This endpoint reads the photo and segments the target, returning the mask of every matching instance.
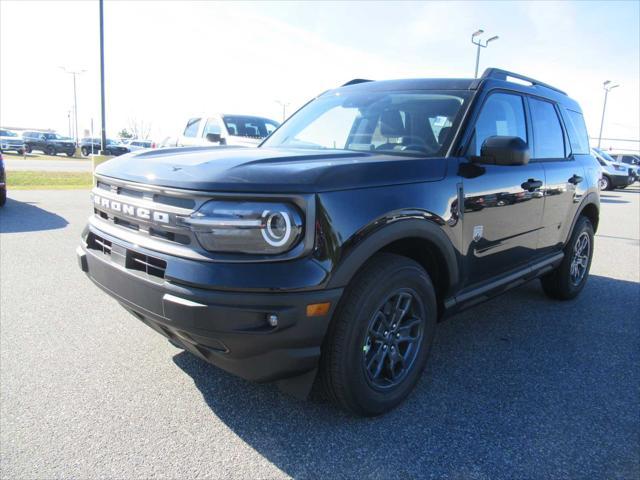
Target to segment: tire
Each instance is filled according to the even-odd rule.
[[[19,149],[18,151],[17,149],[17,154],[20,155],[24,155],[25,153],[25,149]]]
[[[75,151],[73,152],[68,151],[67,153],[66,151],[66,155],[69,157],[73,157],[75,153]]]
[[[88,148],[86,147],[81,147],[81,151],[82,155],[86,157],[89,156],[90,152]]]
[[[565,247],[565,255],[562,262],[555,270],[541,278],[542,287],[546,295],[553,299],[564,300],[569,300],[575,298],[583,289],[587,281],[592,260],[594,245],[594,230],[590,220],[585,216],[580,216],[577,221],[569,241]],[[583,242],[585,237],[588,241],[586,248],[588,248],[588,252],[582,251],[582,266],[577,273],[580,274],[579,281],[576,281],[576,271],[572,269],[572,264],[577,251],[579,252],[579,242]]]
[[[7,196],[7,189],[5,188],[1,188],[0,191],[0,207],[2,207],[6,204]]]
[[[32,153],[32,149],[31,146],[27,145],[26,147],[25,145],[25,149],[26,153]]]
[[[601,181],[601,190],[612,190],[612,182],[610,178],[606,175],[603,175]]]
[[[384,253],[372,258],[350,283],[337,309],[324,342],[320,368],[320,378],[328,395],[338,406],[356,415],[373,416],[387,412],[403,401],[415,387],[427,362],[435,331],[437,308],[435,292],[428,274],[417,262],[402,256]],[[401,321],[393,322],[393,305],[406,307],[404,316],[400,315]],[[402,352],[408,365],[403,367],[398,355]],[[398,341],[402,336],[412,340]],[[403,310],[395,310],[396,314]]]
[[[45,147],[45,154],[53,156],[56,156],[57,154],[55,147],[50,145]]]

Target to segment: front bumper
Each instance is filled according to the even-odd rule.
[[[0,143],[0,150],[5,151],[15,151],[17,152],[25,149],[25,143],[19,144]]]
[[[249,380],[260,382],[279,380],[297,376],[312,371],[317,367],[322,342],[332,315],[342,293],[342,289],[295,292],[249,292],[211,290],[160,278],[127,267],[128,255],[154,255],[168,262],[182,262],[179,258],[162,256],[157,253],[142,250],[131,244],[112,243],[109,255],[91,248],[84,242],[77,250],[77,257],[81,268],[94,283],[118,301],[137,318],[178,345],[205,360],[229,372]],[[308,304],[331,302],[330,312],[323,316],[308,317],[305,312]],[[278,315],[278,325],[272,328],[267,319],[270,314]],[[230,263],[229,272],[234,268]]]
[[[610,175],[611,182],[613,187],[616,188],[623,186],[627,186],[633,183],[635,178],[631,175]]]

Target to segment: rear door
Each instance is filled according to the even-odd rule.
[[[461,165],[460,174],[462,178],[464,197],[463,226],[463,250],[466,256],[466,285],[473,285],[524,266],[535,257],[543,209],[544,170],[540,163],[512,166],[468,163]],[[467,149],[467,157],[480,155],[481,144],[490,136],[518,136],[528,143],[531,135],[526,118],[526,105],[523,97],[516,93],[500,91],[488,94],[473,125],[473,133]]]
[[[581,160],[582,155],[589,156],[588,138],[586,146],[576,143],[576,153],[573,154],[568,140],[568,136],[561,119],[559,107],[555,104],[544,99],[528,97],[533,137],[532,161],[544,167],[545,177],[544,200],[544,212],[538,247],[541,254],[549,253],[561,249],[579,204],[585,192],[585,186],[589,183],[585,180],[586,174],[583,166],[586,162]]]

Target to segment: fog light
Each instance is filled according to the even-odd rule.
[[[278,323],[278,316],[275,314],[269,314],[267,318],[268,322],[271,327],[277,327]]]

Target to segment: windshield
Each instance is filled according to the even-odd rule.
[[[616,162],[615,158],[614,160],[609,154],[599,149],[595,148],[594,149],[601,157],[610,162]]]
[[[468,92],[409,91],[387,92],[362,92],[346,93],[342,91],[322,96],[307,105],[262,144],[266,147],[280,147],[390,152],[403,155],[440,156],[445,154],[463,110],[462,107],[468,96]]]
[[[16,137],[19,136],[15,133],[11,131],[5,130],[0,130],[0,136],[11,137]]]
[[[271,134],[279,125],[276,121],[258,117],[246,116],[236,116],[226,115],[222,117],[230,136],[237,136],[257,138],[264,138]]]

